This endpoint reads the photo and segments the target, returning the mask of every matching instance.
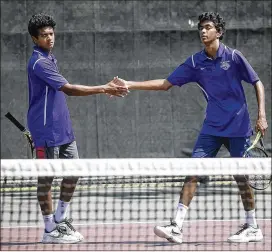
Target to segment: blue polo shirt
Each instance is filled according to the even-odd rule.
[[[35,45],[32,55],[29,60],[28,67],[29,106],[27,118],[28,126],[31,133],[34,143],[36,147],[46,147],[59,146],[74,141],[75,137],[73,132],[72,125],[66,101],[65,94],[59,90],[62,86],[68,82],[59,72],[57,65],[57,61],[53,54],[46,52]]]
[[[201,89],[207,101],[206,116],[200,133],[217,136],[228,137],[247,137],[253,134],[248,111],[245,95],[242,84],[242,80],[253,85],[259,80],[259,77],[239,50],[230,48],[220,43],[217,53],[216,58],[211,60],[203,50],[191,56],[172,73],[167,79],[172,85],[181,86],[190,82],[196,82]]]

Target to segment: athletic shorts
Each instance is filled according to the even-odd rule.
[[[77,159],[79,158],[78,151],[76,143],[76,141],[73,141],[73,142],[66,144],[58,146],[50,147],[37,147],[36,150],[36,155],[37,159]]]
[[[242,157],[245,151],[250,145],[250,137],[225,137],[215,136],[204,134],[200,134],[197,140],[193,150],[192,157],[195,158],[206,158],[215,157],[217,154],[222,145],[225,145],[229,152],[231,157]]]

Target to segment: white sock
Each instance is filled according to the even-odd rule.
[[[182,228],[184,219],[186,215],[188,209],[189,208],[181,203],[179,203],[177,209],[175,220],[175,221],[180,229]]]
[[[56,225],[56,222],[55,224],[53,214],[49,214],[51,215],[44,215],[43,217],[45,226],[45,230],[48,232],[50,232],[55,229]]]
[[[257,224],[255,216],[255,209],[249,211],[245,211],[246,221],[246,223],[250,225],[257,226]]]
[[[66,202],[59,200],[57,208],[55,214],[55,220],[57,223],[63,220],[66,216],[69,204],[70,204],[70,202]]]

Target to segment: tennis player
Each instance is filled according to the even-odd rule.
[[[57,66],[57,61],[52,52],[55,40],[55,35],[54,31],[56,23],[51,16],[41,13],[33,16],[29,19],[28,29],[29,33],[35,45],[33,52],[29,60],[28,67],[29,103],[28,113],[27,117],[28,121],[28,126],[34,141],[36,148],[37,158],[47,158],[51,159],[64,158],[79,158],[77,147],[68,108],[66,102],[65,94],[71,96],[85,96],[99,94],[106,94],[116,96],[122,96],[127,93],[127,88],[115,85],[112,81],[104,85],[96,86],[73,85],[68,82],[60,73]],[[57,208],[54,214],[52,205],[51,188],[53,177],[38,177],[37,195],[45,225],[45,229],[42,241],[44,243],[76,243],[81,241],[84,237],[71,225],[71,219],[66,218],[68,207],[76,186],[78,179],[74,177],[64,178],[61,183],[60,196]]]
[[[127,81],[120,79],[113,81],[117,84],[126,86],[131,90],[160,90],[167,91],[173,86],[182,86],[187,83],[196,82],[201,89],[207,101],[206,116],[200,133],[196,141],[192,154],[192,158],[208,158],[215,157],[222,145],[225,145],[230,153],[231,157],[242,157],[245,150],[250,144],[250,137],[253,133],[250,122],[249,114],[243,87],[241,82],[244,81],[251,84],[254,88],[256,93],[258,106],[258,116],[255,128],[261,131],[263,136],[268,126],[267,124],[265,110],[265,98],[264,87],[258,76],[241,52],[235,49],[232,49],[220,42],[223,38],[225,30],[225,23],[222,17],[218,13],[206,12],[200,15],[198,19],[198,26],[200,38],[204,46],[204,49],[192,55],[183,63],[166,79],[161,79],[138,82]],[[195,193],[197,187],[197,183],[200,178],[195,176],[187,176],[180,195],[175,218],[167,226],[155,226],[154,231],[157,236],[164,238],[171,242],[182,243],[182,229],[184,218]],[[254,195],[252,190],[246,182],[243,176],[234,176],[238,186],[245,212],[245,223],[239,231],[228,238],[228,242],[242,242],[259,241],[263,239],[262,233],[256,222],[255,211]]]

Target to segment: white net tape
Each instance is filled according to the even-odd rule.
[[[18,176],[23,177],[54,176],[140,176],[173,176],[196,175],[200,176],[223,175],[240,175],[259,174],[257,175],[271,174],[271,158],[181,158],[132,158],[127,159],[1,159],[1,177],[14,177]]]

